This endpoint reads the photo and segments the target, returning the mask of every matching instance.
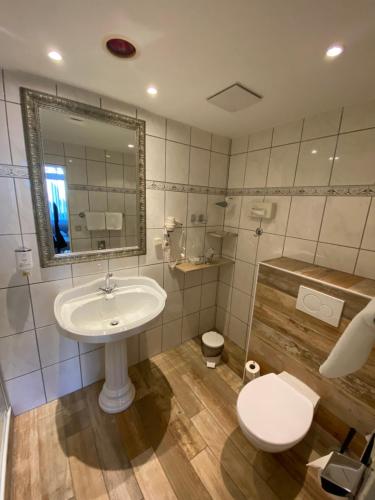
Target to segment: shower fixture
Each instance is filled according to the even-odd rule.
[[[222,201],[215,203],[217,206],[224,208],[228,207],[229,201],[233,200],[232,199],[231,197],[224,197],[226,198]]]

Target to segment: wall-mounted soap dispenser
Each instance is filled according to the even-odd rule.
[[[271,202],[253,202],[250,207],[250,212],[249,216],[253,218],[260,218],[269,219],[273,218],[275,214],[276,204]]]
[[[28,276],[31,272],[33,268],[33,263],[32,252],[31,248],[24,247],[15,248],[16,264],[17,271],[21,272],[24,276]]]

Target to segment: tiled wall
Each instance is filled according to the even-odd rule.
[[[19,413],[93,382],[103,377],[103,348],[99,346],[78,344],[59,335],[56,329],[52,306],[55,296],[59,291],[103,275],[108,270],[124,275],[146,275],[154,278],[168,291],[168,302],[162,317],[157,320],[147,332],[129,339],[129,362],[133,363],[174,346],[202,331],[212,328],[215,324],[217,271],[197,272],[184,276],[177,271],[171,272],[159,248],[154,247],[152,239],[163,236],[162,226],[166,215],[176,216],[182,223],[187,237],[187,252],[199,254],[212,244],[205,232],[223,224],[224,211],[214,204],[222,199],[226,186],[230,140],[177,122],[171,121],[113,100],[39,78],[4,71],[0,87],[0,197],[1,201],[0,224],[0,364],[7,391],[15,413]],[[147,255],[77,264],[41,269],[38,264],[38,256],[26,161],[19,97],[19,86],[25,86],[141,118],[146,120],[147,210]],[[28,279],[17,273],[15,268],[14,249],[23,243],[33,249],[35,268]],[[189,221],[194,213],[207,215],[207,224],[194,224]]]
[[[235,259],[234,269],[228,267],[221,270],[217,306],[217,326],[241,346],[245,346],[249,322],[254,270],[257,262],[282,255],[375,279],[375,202],[373,197],[375,190],[375,101],[367,104],[332,111],[237,139],[232,140],[228,192],[234,198],[225,212],[225,226],[238,236],[225,239],[222,254]],[[255,200],[266,200],[277,204],[276,216],[272,219],[260,221],[249,217],[250,204]],[[265,231],[260,238],[256,237],[255,230],[259,226]]]
[[[53,165],[60,165],[66,168],[67,176],[71,246],[72,251],[98,250],[100,243],[105,241],[105,248],[115,248],[138,245],[136,215],[136,181],[135,154],[129,154],[116,151],[109,151],[83,145],[65,143],[48,140],[44,142],[44,157],[45,163]],[[87,211],[109,212],[119,212],[124,214],[122,229],[117,231],[100,230],[92,231],[87,230],[86,218],[81,215]]]

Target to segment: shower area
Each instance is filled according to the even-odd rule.
[[[7,453],[9,434],[9,430],[11,410],[6,397],[2,380],[0,379],[0,500],[3,500],[5,493],[6,466],[7,458]]]

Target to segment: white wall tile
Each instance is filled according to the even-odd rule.
[[[325,202],[325,197],[321,196],[294,196],[292,199],[287,230],[287,235],[293,237],[314,240],[318,239],[319,232],[322,219]]]
[[[201,300],[201,309],[204,309],[212,307],[216,305],[217,281],[208,283],[202,285]]]
[[[233,155],[246,152],[248,148],[248,141],[249,137],[247,135],[245,136],[237,137],[232,139],[231,148],[231,155]]]
[[[173,141],[179,142],[185,144],[190,144],[190,126],[180,122],[167,119],[167,139]]]
[[[230,160],[229,172],[228,181],[228,188],[243,187],[244,181],[247,154],[239,154],[241,155],[232,156]]]
[[[44,367],[79,355],[77,342],[61,334],[58,329],[57,325],[50,325],[36,330],[42,367]]]
[[[168,322],[176,319],[182,316],[183,306],[183,296],[182,292],[177,290],[178,291],[168,292],[167,297],[165,308],[163,314],[163,322]]]
[[[154,239],[158,239],[163,238],[163,229],[148,229],[146,235],[147,254],[139,256],[139,265],[155,264],[163,261],[163,251],[161,245],[155,245]]]
[[[171,269],[166,262],[164,265],[164,288],[167,293],[178,290],[182,290],[184,286],[184,274],[179,271],[180,270],[175,269]]]
[[[166,151],[166,181],[169,182],[183,183],[187,184],[189,175],[189,147],[185,145],[168,141],[167,140]]]
[[[0,338],[0,364],[2,375],[5,381],[31,372],[40,369],[37,345],[34,330]]]
[[[334,163],[330,185],[352,184],[356,185],[361,184],[375,184],[375,129],[371,129],[363,131],[350,133],[339,136],[338,144]]]
[[[72,280],[70,279],[61,280],[34,284],[30,286],[35,322],[36,327],[40,327],[53,324],[55,323],[53,308],[55,298],[59,292],[72,287]]]
[[[100,98],[98,95],[84,89],[79,88],[69,85],[61,83],[58,83],[57,88],[57,94],[58,96],[81,102],[95,106],[100,107]]]
[[[199,270],[198,271],[194,271],[190,272],[185,275],[185,285],[184,283],[185,288],[188,288],[196,286],[201,284],[202,282],[202,272],[203,271]]]
[[[139,354],[139,335],[134,335],[127,338],[127,350],[128,366],[132,366],[136,364],[140,361]]]
[[[357,263],[355,270],[355,274],[361,276],[372,279],[375,279],[375,252],[363,250],[360,250]]]
[[[182,342],[184,342],[198,335],[199,331],[199,314],[197,311],[196,313],[188,315],[183,317],[182,330]]]
[[[271,146],[272,140],[273,129],[269,129],[254,133],[249,136],[249,140],[248,149],[250,151],[252,151],[260,149],[268,148]]]
[[[211,138],[212,134],[211,133],[201,129],[195,127],[191,127],[191,145],[209,150],[211,147]]]
[[[278,186],[276,187],[292,186],[293,184],[298,156],[299,144],[292,144],[288,145],[272,148],[268,173],[267,186]]]
[[[210,307],[210,308],[202,310],[201,309],[199,320],[199,334],[202,334],[206,332],[211,331],[215,328],[216,316],[216,307]]]
[[[11,164],[11,160],[10,151],[8,131],[5,106],[5,101],[0,101],[0,163],[5,164]]]
[[[237,289],[249,295],[252,293],[253,282],[254,272],[254,265],[243,261],[237,260],[234,267],[233,286]]]
[[[247,294],[233,287],[232,295],[231,310],[231,314],[242,321],[247,324],[250,310],[250,295]]]
[[[138,109],[137,112],[137,117],[141,119],[146,121],[146,134],[162,138],[166,138],[166,119],[160,116],[147,111],[146,110]]]
[[[337,137],[335,136],[319,139],[301,143],[301,147],[298,160],[296,176],[294,185],[299,186],[325,186],[329,184],[329,182],[335,150]]]
[[[34,214],[31,196],[30,183],[29,179],[15,179],[15,184],[19,214],[22,233],[35,233]]]
[[[258,239],[253,231],[246,230],[240,229],[238,233],[238,238],[237,247],[236,258],[249,263],[255,263]]]
[[[226,284],[222,282],[219,282],[218,286],[217,301],[217,306],[227,311],[231,310],[230,309],[231,303],[232,288]]]
[[[215,267],[211,267],[213,268],[208,268],[203,270],[202,277],[202,283],[210,283],[214,281],[217,281],[219,268]]]
[[[146,138],[146,178],[153,180],[164,181],[165,179],[165,140],[155,137],[147,135]]]
[[[160,326],[141,333],[139,337],[140,353],[140,361],[150,358],[155,355],[161,352],[162,332],[162,327]]]
[[[225,209],[225,215],[224,222],[226,226],[236,227],[240,226],[239,225],[241,210],[241,206],[242,200],[240,196],[233,196],[229,202],[227,207]]]
[[[319,240],[323,242],[355,247],[359,247],[361,240],[367,214],[369,209],[370,199],[363,197],[328,197]]]
[[[14,334],[15,333],[31,330],[34,326],[30,300],[30,296],[28,286],[19,286],[0,290],[0,315],[1,319],[0,328],[0,337]]]
[[[75,264],[72,264],[72,268],[73,276],[79,276],[93,274],[104,274],[108,272],[108,260],[97,260],[99,261],[83,262]]]
[[[349,273],[353,273],[358,253],[357,249],[323,243],[318,243],[315,261],[315,264]]]
[[[272,146],[277,146],[296,142],[300,141],[301,137],[303,120],[297,120],[299,121],[290,122],[274,128],[272,142]]]
[[[332,111],[322,113],[305,118],[303,127],[303,131],[302,138],[303,140],[334,135],[338,133],[341,115],[341,109],[339,108]]]
[[[162,332],[162,352],[173,348],[177,346],[181,343],[182,335],[182,319],[179,319],[163,325]]]
[[[83,385],[84,387],[91,384],[104,378],[105,371],[104,362],[104,349],[102,348],[84,354],[80,356],[80,360],[82,377]]]
[[[164,284],[163,273],[163,264],[161,263],[159,264],[155,264],[141,267],[140,266],[138,270],[139,272],[139,276],[143,276],[148,277],[155,280],[162,288]]]
[[[276,258],[283,256],[282,255],[284,240],[284,236],[264,233],[260,238],[259,243],[257,255],[257,261],[260,262]]]
[[[164,226],[164,199],[165,195],[164,191],[146,189],[146,224],[147,228],[160,228]]]
[[[228,336],[229,327],[230,315],[228,312],[221,308],[217,308],[216,317],[216,321],[215,326],[216,330],[224,335]]]
[[[362,248],[369,250],[375,250],[375,198],[373,197],[368,215],[362,243]]]
[[[217,153],[211,152],[210,166],[209,187],[217,187],[222,188],[226,187],[227,183],[228,171],[228,157],[224,155]]]
[[[19,104],[9,103],[9,101],[6,105],[7,113],[9,134],[10,144],[12,159],[13,164],[23,166],[27,166],[26,152],[23,131],[23,125],[21,113],[21,108]]]
[[[193,313],[199,311],[201,302],[201,296],[202,286],[195,286],[190,288],[185,289],[183,293],[183,315],[188,315]]]
[[[109,271],[114,271],[122,269],[133,268],[138,266],[138,256],[132,256],[128,257],[122,257],[111,259],[109,261]]]
[[[82,387],[80,368],[79,358],[77,357],[72,359],[67,360],[60,363],[43,368],[42,372],[43,376],[47,399],[48,402],[75,391]]]
[[[229,138],[213,134],[212,139],[212,151],[225,154],[225,155],[229,154],[230,147],[231,141]]]
[[[246,345],[247,332],[248,328],[247,329],[247,324],[242,322],[234,316],[232,314],[229,321],[228,335],[231,340],[237,344],[240,348],[245,349]]]
[[[41,372],[37,371],[21,377],[13,379],[5,383],[6,389],[12,409],[15,415],[18,415],[26,411],[41,405],[46,402]]]
[[[190,159],[189,182],[190,184],[197,185],[207,186],[209,177],[210,169],[210,152],[207,150],[200,149],[192,147],[190,150]]]
[[[236,251],[237,247],[237,229],[226,226],[224,226],[224,231],[234,233],[234,235],[232,236],[228,236],[223,239],[222,246],[222,255],[227,257],[230,258],[234,258],[235,256]]]
[[[0,178],[0,197],[1,201],[2,215],[0,219],[0,234],[20,234],[20,229],[15,190],[14,186],[13,179],[9,178]]]
[[[370,102],[363,103],[350,106],[344,108],[342,122],[340,131],[345,132],[373,127],[375,127],[375,100]]]
[[[244,187],[264,187],[266,183],[268,169],[268,165],[270,157],[270,149],[264,149],[256,151],[249,152],[247,157],[245,177],[244,183]]]
[[[284,248],[283,255],[290,258],[310,263],[313,263],[315,255],[317,244],[315,241],[312,241],[290,237],[286,237],[285,242]]]

